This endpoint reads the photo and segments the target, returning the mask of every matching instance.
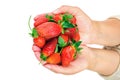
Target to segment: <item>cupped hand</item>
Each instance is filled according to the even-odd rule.
[[[71,64],[67,67],[65,67],[58,65],[48,64],[44,61],[40,59],[40,48],[35,45],[34,44],[32,48],[33,50],[35,55],[38,61],[40,61],[43,65],[44,66],[52,71],[56,73],[67,74],[67,75],[70,74],[74,74],[84,70],[90,67],[92,66],[90,65],[94,66],[93,63],[95,63],[95,56],[90,48],[86,47],[87,46],[82,46],[83,49],[80,54],[78,54],[76,59],[70,63]]]
[[[71,6],[63,6],[59,8],[54,11],[53,10],[53,14],[56,14],[63,13],[67,12],[75,16],[77,23],[78,28],[80,33],[81,41],[82,39],[83,43],[92,43],[96,38],[97,40],[96,35],[97,34],[96,31],[97,33],[95,26],[94,28],[95,22],[88,17],[80,8]]]
[[[80,54],[78,54],[76,59],[70,63],[70,65],[66,67],[64,67],[60,65],[46,64],[44,64],[42,65],[54,72],[57,73],[68,75],[77,73],[84,70],[94,66],[93,64],[96,63],[95,57],[96,58],[92,51],[92,50],[85,46],[82,46],[83,49]]]

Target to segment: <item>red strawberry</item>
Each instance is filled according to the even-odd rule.
[[[48,40],[49,39],[56,37],[60,34],[62,30],[61,26],[53,22],[46,22],[36,27],[36,29],[39,35],[43,37]]]
[[[76,24],[76,18],[74,17],[69,21],[73,24]]]
[[[53,18],[57,23],[59,20],[62,20],[61,14],[55,14]]]
[[[37,16],[34,18],[35,23],[34,21],[34,27],[36,27],[43,23],[48,22],[48,18],[46,18],[46,14],[42,14]]]
[[[76,31],[76,28],[68,28],[65,30],[65,34],[67,34],[71,39],[72,34],[73,36]]]
[[[68,41],[68,35],[64,34],[59,35],[63,38],[65,43],[69,42]]]
[[[74,39],[75,41],[79,41],[80,39],[80,37],[79,32],[76,32],[75,34],[71,36],[73,40]]]
[[[61,34],[58,38],[58,42],[60,47],[63,47],[67,45],[68,41],[69,40],[68,35],[65,34]]]
[[[81,48],[79,48],[79,46],[81,43],[81,41],[77,41],[79,42],[75,42],[71,45],[67,46],[62,49],[61,56],[62,66],[68,66],[72,60],[74,60],[75,57],[77,52],[81,50]]]
[[[47,42],[43,48],[41,54],[42,52],[41,57],[44,61],[45,59],[46,61],[47,57],[54,53],[57,43],[57,38],[52,38],[54,39],[49,40],[49,42]]]
[[[39,37],[33,39],[35,45],[41,48],[45,45],[45,38],[39,36]]]
[[[68,28],[65,30],[65,34],[69,35],[70,40],[71,39],[75,39],[73,40],[78,41],[80,40],[80,36],[79,31],[78,32],[76,28]]]
[[[45,14],[40,14],[34,17],[34,21],[35,21],[40,17],[47,15]]]
[[[64,48],[63,49],[61,54],[62,62],[62,66],[68,66],[73,59],[76,51],[74,47],[72,46],[68,46]]]
[[[48,57],[46,61],[48,62],[46,63],[55,64],[59,64],[61,62],[61,58],[59,53],[54,53]]]

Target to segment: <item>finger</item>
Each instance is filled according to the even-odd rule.
[[[33,43],[32,50],[35,52],[40,52],[40,48],[34,44]]]
[[[32,49],[34,52],[34,54],[38,61],[40,61],[41,64],[46,64],[46,61],[43,61],[40,57],[41,54],[40,53],[41,49],[35,45],[34,46],[33,44]]]
[[[71,65],[67,67],[60,66],[58,65],[46,64],[43,66],[45,67],[56,73],[59,73],[67,75],[74,74],[73,67]]]
[[[68,13],[72,14],[76,16],[80,16],[79,15],[83,14],[83,10],[82,12],[81,9],[77,7],[64,5],[54,11],[52,12],[55,14],[63,13],[66,12],[70,12]]]
[[[34,54],[38,61],[41,61],[40,56],[40,52],[34,52]]]

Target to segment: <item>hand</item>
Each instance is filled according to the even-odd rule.
[[[74,74],[89,68],[89,67],[93,67],[96,62],[94,53],[93,53],[91,49],[85,46],[82,46],[83,49],[81,53],[77,55],[77,58],[73,61],[72,61],[68,67],[64,67],[59,65],[45,64],[44,65],[45,67],[51,70],[56,73],[66,74],[67,75]]]
[[[53,14],[57,14],[67,12],[75,16],[75,17],[77,21],[78,28],[80,33],[81,41],[82,39],[83,43],[93,43],[91,42],[97,39],[96,37],[97,33],[95,26],[94,28],[95,22],[88,17],[81,9],[77,7],[67,6],[63,6],[57,9],[58,10],[53,11]]]

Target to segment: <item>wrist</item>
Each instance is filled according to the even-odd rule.
[[[118,45],[120,42],[120,36],[119,38],[120,33],[119,28],[120,30],[120,20],[113,18],[108,19],[103,21],[93,21],[93,27],[94,33],[95,33],[97,34],[92,34],[93,37],[94,35],[94,37],[91,42],[96,44],[100,44],[106,46],[111,46]]]
[[[90,37],[90,44],[99,44],[100,40],[99,42],[100,36],[99,35],[101,34],[100,30],[101,32],[100,28],[100,24],[99,21],[96,21],[92,20],[92,25],[90,35],[89,39]]]
[[[119,64],[120,64],[120,54],[119,56],[118,52],[109,50],[102,50],[94,49],[93,51],[95,55],[95,60],[92,61],[95,62],[89,65],[91,67],[88,67],[88,69],[96,72],[103,75],[110,75],[114,73],[117,69]]]

